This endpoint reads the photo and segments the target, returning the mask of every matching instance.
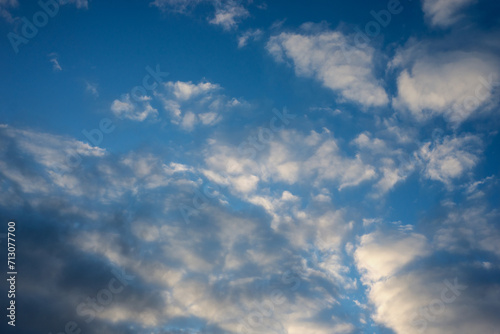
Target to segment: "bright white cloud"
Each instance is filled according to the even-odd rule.
[[[378,231],[361,236],[359,245],[354,253],[354,257],[359,270],[363,273],[363,277],[366,282],[375,282],[382,279],[391,277],[406,265],[415,259],[430,254],[426,238],[423,235],[415,233],[393,232],[390,233]]]
[[[417,55],[412,52],[408,53],[417,58],[411,66],[402,71],[397,79],[398,95],[393,100],[393,105],[396,109],[409,111],[418,121],[424,121],[432,117],[441,116],[453,123],[458,124],[485,108],[491,108],[492,103],[496,103],[496,97],[497,93],[495,88],[500,77],[499,62],[498,58],[489,53],[483,52],[469,52],[461,51],[435,52],[422,54],[414,46],[407,51],[416,51]],[[404,56],[399,55],[394,59],[394,64],[405,62]]]
[[[375,51],[371,46],[357,47],[350,37],[339,31],[325,30],[318,32],[309,24],[303,26],[303,32],[292,33],[286,32],[271,37],[267,45],[267,49],[277,62],[291,61],[297,75],[316,79],[326,87],[340,94],[342,100],[346,100],[366,106],[382,106],[388,104],[388,98],[384,89],[374,75],[374,65]]]
[[[356,186],[365,181],[370,180],[376,176],[375,168],[365,163],[359,155],[352,158],[343,155],[336,142],[327,131],[321,134],[314,131],[307,135],[294,131],[285,130],[280,132],[268,145],[267,149],[263,151],[257,162],[241,152],[247,152],[251,147],[251,142],[244,142],[237,148],[214,143],[210,151],[210,155],[206,161],[212,173],[206,175],[213,178],[215,182],[233,183],[236,177],[254,175],[264,182],[283,182],[287,184],[292,184],[309,180],[314,185],[319,186],[325,182],[333,182],[341,190],[347,187]],[[223,178],[215,178],[216,174],[226,176]]]

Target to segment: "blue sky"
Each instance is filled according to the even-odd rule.
[[[7,221],[16,221],[17,265],[16,327],[1,322],[8,333],[187,333],[392,334],[500,333],[500,251],[499,198],[500,4],[483,0],[392,0],[379,2],[192,0],[105,1],[89,0],[0,0],[0,75],[0,215],[4,228],[0,240],[5,258]]]

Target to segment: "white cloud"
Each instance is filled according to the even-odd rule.
[[[27,130],[23,130],[11,127],[4,128],[5,134],[15,140],[20,149],[32,156],[37,163],[51,170],[68,170],[68,157],[73,157],[77,154],[83,157],[103,157],[107,152],[103,149],[98,147],[94,147],[86,143],[76,140],[59,136]]]
[[[357,47],[350,37],[345,35],[341,32],[324,29],[320,33],[311,23],[302,27],[303,33],[293,33],[285,32],[271,37],[267,45],[267,49],[278,62],[291,61],[298,76],[311,77],[319,81],[326,87],[340,94],[343,99],[366,106],[382,106],[388,104],[388,98],[384,89],[375,77],[374,72],[374,63],[375,51],[371,46]]]
[[[347,187],[356,186],[365,181],[373,179],[376,175],[375,168],[363,162],[359,155],[352,158],[344,156],[335,141],[327,131],[321,134],[314,131],[307,135],[291,130],[284,130],[277,134],[275,139],[268,144],[268,149],[263,151],[258,160],[251,159],[240,152],[250,147],[244,141],[239,147],[227,146],[214,142],[210,150],[210,155],[205,160],[212,174],[205,174],[216,182],[233,183],[235,177],[255,175],[264,183],[273,182],[283,182],[287,184],[293,184],[299,182],[311,182],[315,187],[325,183],[333,182],[341,190]],[[226,175],[222,179],[220,175]]]
[[[430,254],[426,238],[423,235],[415,233],[390,232],[390,233],[378,231],[369,234],[363,235],[357,248],[354,254],[357,266],[362,273],[363,277],[366,282],[375,282],[379,280],[391,277],[406,265],[415,259]]]
[[[485,270],[490,270],[491,266],[487,264],[476,265],[469,262],[467,257],[475,248],[500,256],[493,242],[498,239],[498,232],[493,223],[498,217],[498,213],[485,211],[483,207],[458,210],[451,205],[449,217],[439,224],[438,230],[430,242],[421,234],[414,233],[405,226],[399,226],[399,231],[387,231],[379,229],[375,232],[362,236],[354,255],[355,261],[366,285],[370,304],[375,307],[371,317],[374,321],[391,329],[398,334],[415,334],[420,333],[443,334],[492,332],[499,322],[495,315],[497,311],[485,312],[484,310],[498,310],[500,306],[498,299],[486,297],[500,294],[499,285],[484,280]],[[435,251],[439,251],[439,257],[446,261],[428,260]],[[465,255],[452,257],[450,253]]]
[[[463,16],[460,12],[466,7],[476,2],[476,0],[423,0],[422,2],[423,10],[427,19],[430,20],[431,25],[435,26],[446,27],[450,26],[456,22]]]
[[[236,108],[244,108],[248,106],[247,102],[239,100],[235,98],[228,98],[220,92],[223,89],[218,85],[203,81],[197,84],[190,82],[183,82],[179,81],[175,82],[170,82],[165,83],[154,90],[151,96],[147,95],[134,96],[134,91],[130,94],[124,94],[121,99],[114,100],[111,106],[111,110],[117,117],[129,119],[137,121],[143,121],[149,118],[155,120],[159,117],[157,108],[163,107],[170,115],[172,123],[180,125],[187,130],[192,130],[196,124],[210,125],[214,125],[222,119],[221,113]],[[92,86],[87,88],[93,90]]]
[[[162,10],[180,13],[185,13],[189,12],[197,6],[203,3],[210,4],[214,10],[213,16],[209,19],[209,23],[223,27],[223,29],[228,30],[236,28],[239,22],[250,15],[247,9],[243,4],[243,1],[237,0],[156,0],[150,4],[157,7]]]
[[[426,165],[424,174],[427,178],[440,181],[450,186],[452,180],[460,177],[465,173],[471,170],[477,163],[479,159],[478,155],[482,146],[482,141],[478,136],[472,135],[463,135],[460,137],[445,137],[442,143],[435,142],[432,146],[430,142],[426,143],[420,148],[419,155],[424,161]]]
[[[369,292],[369,297],[375,308],[375,313],[371,316],[375,321],[392,329],[398,334],[418,334],[423,333],[440,334],[494,333],[500,324],[496,315],[500,307],[498,299],[489,296],[497,296],[500,292],[497,285],[485,282],[480,279],[473,286],[467,281],[472,276],[480,277],[484,272],[466,264],[465,266],[452,266],[438,267],[431,270],[417,270],[407,274],[393,277],[374,283]]]
[[[178,125],[183,129],[187,131],[192,131],[197,125],[208,126],[214,125],[221,121],[224,113],[240,108],[245,108],[249,105],[246,101],[241,102],[235,98],[229,98],[221,92],[222,88],[217,84],[203,81],[199,83],[185,82],[178,81],[174,82],[170,81],[165,83],[162,87],[156,90],[153,97],[164,106],[163,107],[169,114],[171,122]]]
[[[353,141],[353,143],[362,149],[368,150],[372,153],[378,153],[387,151],[387,146],[384,141],[384,140],[377,138],[372,138],[371,134],[368,132],[364,132],[360,134]]]
[[[201,82],[198,84],[194,84],[191,82],[184,82],[179,81],[175,82],[168,82],[164,84],[167,90],[172,92],[179,101],[185,101],[198,96],[202,94],[206,94],[213,91],[220,89],[220,86],[206,82]]]
[[[257,40],[261,38],[263,34],[262,30],[258,29],[253,30],[249,29],[242,34],[238,37],[238,48],[242,48],[247,45],[247,43],[251,40]]]
[[[149,118],[156,119],[158,115],[158,110],[152,107],[149,101],[152,98],[148,97],[143,97],[140,101],[132,102],[129,94],[125,94],[120,100],[114,100],[111,106],[111,110],[115,116],[119,118],[132,120],[141,122]]]
[[[491,108],[496,99],[495,81],[500,80],[499,59],[488,52],[464,51],[430,52],[432,51],[419,52],[416,48],[421,46],[417,45],[406,50],[407,55],[411,55],[417,59],[410,61],[412,65],[401,72],[397,80],[398,94],[393,100],[393,105],[396,109],[409,111],[418,121],[424,121],[432,117],[441,116],[453,123],[458,124],[485,108]],[[398,54],[392,64],[396,65],[407,62],[406,55]]]
[[[216,5],[216,9],[215,16],[209,21],[211,24],[218,25],[222,26],[225,30],[230,30],[236,27],[240,20],[249,16],[249,13],[247,9],[241,5],[241,3],[235,0],[231,0],[224,2],[220,5]]]

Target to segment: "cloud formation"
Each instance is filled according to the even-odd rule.
[[[429,20],[431,25],[441,27],[448,27],[457,22],[463,15],[462,10],[468,6],[476,2],[478,0],[423,0],[422,5],[425,16]]]
[[[388,102],[388,97],[382,85],[376,78],[374,72],[374,59],[376,50],[370,46],[359,47],[353,40],[353,36],[347,36],[339,31],[324,29],[317,31],[318,27],[306,23],[299,32],[283,32],[270,38],[267,44],[267,49],[277,62],[289,62],[298,76],[309,77],[316,79],[324,86],[338,93],[342,100],[357,103],[363,106],[370,107],[385,106]]]

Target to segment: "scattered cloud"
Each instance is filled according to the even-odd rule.
[[[220,3],[217,3],[216,7],[215,16],[209,21],[211,24],[218,25],[222,26],[225,30],[230,30],[235,28],[241,19],[248,17],[250,15],[247,9],[238,1],[230,1],[232,0]]]
[[[238,48],[242,48],[246,46],[250,40],[258,40],[262,37],[263,33],[263,31],[259,29],[250,29],[242,33],[238,38]]]
[[[444,27],[448,27],[457,22],[464,15],[460,12],[468,6],[476,2],[478,0],[423,0],[422,3],[423,10],[426,17],[430,22],[432,26]]]
[[[472,51],[443,51],[413,52],[417,48],[422,46],[416,45],[405,55],[401,54],[395,57],[394,64],[409,64],[399,75],[397,80],[398,94],[393,100],[393,106],[400,110],[407,110],[419,121],[425,121],[436,116],[442,116],[453,124],[458,124],[471,117],[483,109],[491,109],[492,105],[497,103],[498,91],[496,87],[500,77],[499,58],[488,52]],[[411,61],[406,55],[411,54]]]
[[[489,266],[477,266],[473,265],[460,256],[452,258],[449,253],[440,253],[439,257],[445,259],[441,262],[432,260],[434,253],[445,249],[452,252],[461,251],[461,255],[474,251],[469,247],[455,248],[464,242],[450,231],[456,226],[455,232],[459,231],[457,218],[461,220],[462,213],[455,212],[446,225],[433,240],[427,240],[423,235],[412,232],[388,231],[379,230],[362,236],[354,255],[358,269],[362,274],[370,303],[375,309],[371,316],[374,321],[392,329],[396,333],[415,334],[424,332],[433,334],[444,333],[458,333],[463,334],[482,331],[491,332],[498,322],[493,312],[484,312],[485,308],[495,310],[500,309],[500,303],[493,298],[477,299],[478,295],[485,296],[500,293],[497,284],[480,279],[488,270]],[[483,220],[480,229],[490,228],[479,215],[484,215],[484,211],[465,210],[467,225],[474,225],[478,223],[477,219]],[[489,232],[485,231],[484,236],[477,240],[484,242],[487,251],[497,253],[485,235]]]
[[[425,236],[416,233],[394,232],[387,232],[377,231],[372,233],[364,235],[360,238],[360,242],[354,254],[354,258],[359,269],[363,274],[364,280],[368,283],[377,281],[389,278],[395,274],[418,257],[427,256],[430,252]]]
[[[126,94],[120,99],[114,100],[111,106],[111,110],[115,116],[119,118],[132,120],[141,122],[149,118],[153,120],[157,119],[158,113],[157,109],[153,108],[150,103],[151,97],[146,96],[136,100],[139,100],[135,102],[131,100],[130,94]]]
[[[90,94],[95,97],[99,97],[98,86],[96,83],[93,83],[86,81],[85,84],[86,85],[85,90]]]
[[[50,57],[49,61],[52,63],[53,69],[56,72],[62,71],[62,68],[59,63],[58,59],[58,55],[55,53],[50,53],[48,56]]]
[[[137,96],[132,96],[132,94],[126,94],[112,103],[111,110],[115,116],[136,121],[143,121],[147,119],[158,120],[164,118],[157,110],[165,110],[165,115],[172,123],[177,125],[185,131],[191,131],[198,126],[213,126],[222,120],[225,113],[242,108],[247,108],[249,105],[246,101],[235,98],[229,98],[222,93],[222,89],[219,85],[204,81],[195,84],[191,82],[173,81],[169,81],[161,85],[153,91],[151,95]]]
[[[248,9],[244,6],[244,2],[239,0],[156,0],[150,4],[164,11],[168,11],[185,14],[190,12],[200,4],[208,4],[213,7],[214,13],[212,17],[208,19],[209,23],[220,26],[225,30],[230,30],[235,29],[242,20],[250,15]]]
[[[419,155],[422,157],[426,165],[424,172],[425,176],[430,179],[440,181],[450,186],[452,180],[460,177],[465,173],[469,171],[478,163],[482,145],[482,141],[478,136],[465,134],[459,137],[445,137],[442,142],[432,144],[429,142],[424,144],[420,149]]]
[[[388,97],[380,82],[376,78],[374,72],[374,59],[376,55],[375,49],[370,46],[359,47],[354,43],[352,36],[348,36],[339,31],[322,28],[312,24],[304,24],[299,32],[283,32],[270,38],[267,44],[267,49],[277,62],[290,62],[298,76],[309,77],[316,79],[326,87],[336,92],[341,96],[341,100],[345,100],[369,107],[385,106],[388,102]]]

